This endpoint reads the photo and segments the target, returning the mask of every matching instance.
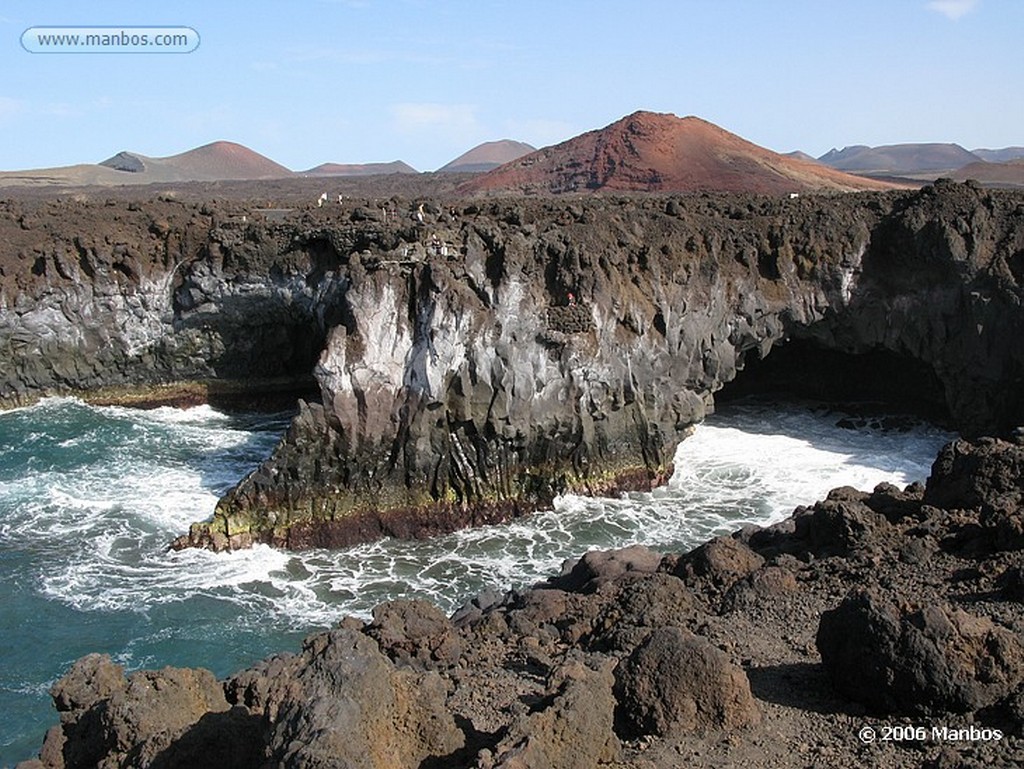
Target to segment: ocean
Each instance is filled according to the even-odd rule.
[[[921,421],[899,420],[900,429],[888,429],[869,418],[838,425],[844,414],[820,405],[745,399],[727,404],[678,447],[674,478],[662,489],[621,499],[559,498],[554,509],[509,524],[464,531],[427,541],[385,541],[339,551],[281,552],[262,545],[241,553],[168,552],[167,544],[193,521],[209,517],[219,496],[269,454],[288,423],[290,414],[225,414],[211,408],[137,410],[91,406],[74,399],[47,399],[32,407],[0,413],[0,711],[0,767],[35,756],[47,728],[58,721],[47,691],[77,658],[91,652],[107,653],[130,670],[168,666],[206,667],[223,678],[276,651],[297,650],[302,637],[351,615],[367,618],[375,604],[394,598],[426,597],[450,612],[481,591],[530,586],[588,551],[640,543],[664,552],[681,552],[747,523],[766,524],[786,518],[797,505],[812,503],[840,484],[870,489],[883,480],[901,485],[926,478],[937,449],[953,435]]]

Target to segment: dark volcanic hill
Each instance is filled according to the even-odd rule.
[[[480,144],[441,167],[438,172],[452,172],[483,173],[536,151],[535,147],[525,143],[511,140],[499,140]]]
[[[173,156],[154,158],[130,152],[122,152],[98,164],[125,173],[136,173],[146,177],[143,181],[208,181],[238,179],[267,179],[291,176],[292,171],[268,158],[240,144],[226,141],[217,141]]]
[[[418,174],[417,170],[401,160],[397,160],[387,163],[382,162],[361,164],[354,164],[324,163],[300,173],[306,176],[369,176],[387,174]]]
[[[1001,163],[1022,158],[1024,158],[1024,147],[1020,146],[1015,146],[998,149],[989,149],[977,148],[970,151],[982,160],[992,163]]]
[[[965,166],[952,174],[952,178],[962,181],[972,179],[988,186],[1013,187],[1024,187],[1024,157],[1006,162],[976,162]]]
[[[18,171],[0,172],[0,186],[61,187],[96,185],[108,186],[159,183],[200,182],[239,180],[267,180],[287,178],[294,175],[291,170],[244,146],[233,142],[217,141],[176,155],[164,157],[151,157],[128,151],[122,151],[100,163]]]
[[[863,145],[849,146],[840,150],[834,149],[817,159],[822,163],[838,170],[859,174],[913,175],[922,174],[934,177],[938,173],[951,171],[981,159],[958,144],[930,143],[901,144],[872,147]]]
[[[599,130],[591,131],[557,145],[531,153],[460,186],[461,192],[470,193],[498,191],[536,193],[584,192],[602,190],[617,191],[699,191],[750,192],[775,194],[820,190],[844,191],[880,188],[884,185],[769,151],[702,119],[639,111]]]

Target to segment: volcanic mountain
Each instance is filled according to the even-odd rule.
[[[148,181],[206,181],[236,179],[264,179],[291,176],[293,172],[268,158],[240,144],[224,141],[217,141],[173,156],[154,158],[123,151],[99,164],[121,172],[144,174]]]
[[[402,161],[398,160],[390,162],[383,162],[360,164],[344,164],[328,162],[299,173],[308,176],[368,176],[399,173],[408,174],[415,174],[419,171]]]
[[[587,192],[599,190],[644,191],[710,191],[767,193],[777,194],[822,190],[846,191],[883,188],[889,186],[767,150],[700,118],[638,111],[600,130],[591,131],[564,142],[532,153],[460,185],[460,193],[497,191],[539,193]]]
[[[20,171],[0,172],[0,186],[32,186],[125,185],[198,181],[243,180],[273,179],[294,176],[292,171],[262,155],[240,144],[224,141],[217,141],[176,155],[164,157],[150,157],[125,150],[98,164],[85,164]]]
[[[971,150],[972,154],[987,162],[994,163],[1001,163],[1024,158],[1024,147],[1020,146],[1012,146],[999,149],[993,149],[977,148]]]
[[[1005,187],[1024,187],[1024,157],[1004,162],[987,162],[981,161],[964,166],[952,174],[952,178],[961,181],[972,179],[986,186]]]
[[[951,143],[917,143],[889,145],[874,147],[859,145],[846,147],[841,150],[834,149],[817,159],[822,163],[838,170],[860,174],[879,174],[914,176],[921,175],[932,179],[938,174],[960,168],[981,158],[959,145]]]
[[[532,145],[507,139],[482,143],[439,168],[437,172],[449,172],[480,173],[489,171],[505,163],[511,162],[537,150]]]

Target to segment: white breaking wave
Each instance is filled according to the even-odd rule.
[[[264,622],[280,628],[325,627],[348,613],[365,617],[378,602],[401,597],[426,597],[449,611],[481,590],[505,590],[537,582],[590,549],[642,544],[664,551],[690,549],[707,538],[749,524],[766,524],[786,518],[798,504],[810,504],[838,485],[870,489],[882,480],[900,485],[924,479],[938,447],[952,436],[926,424],[903,433],[837,428],[838,415],[800,408],[734,407],[728,415],[712,417],[680,445],[675,458],[676,472],[668,485],[649,494],[631,494],[622,499],[558,498],[554,508],[508,524],[461,531],[425,542],[382,541],[345,550],[283,553],[264,546],[226,555],[197,550],[167,552],[167,544],[193,521],[208,518],[220,494],[271,451],[284,422],[279,418],[275,430],[240,428],[233,418],[208,407],[146,411],[112,408],[98,409],[65,400],[43,404],[55,423],[79,426],[50,436],[34,431],[24,439],[38,448],[25,462],[36,468],[17,477],[0,477],[0,539],[30,541],[38,551],[36,580],[42,594],[84,612],[148,612],[155,608],[205,598],[222,606],[225,621],[252,627]]]
[[[301,636],[331,625],[347,614],[366,618],[381,601],[425,597],[449,612],[478,593],[528,586],[558,572],[562,564],[588,551],[641,543],[661,551],[686,551],[712,536],[748,523],[768,523],[786,517],[797,504],[811,504],[839,484],[870,488],[883,480],[899,484],[924,479],[937,449],[952,436],[922,424],[905,433],[837,429],[838,415],[779,405],[730,407],[729,413],[712,417],[678,448],[672,482],[650,494],[632,494],[622,499],[558,498],[554,508],[508,524],[461,531],[425,542],[382,541],[338,551],[284,552],[261,546],[237,553],[169,552],[166,546],[190,524],[210,517],[218,498],[271,452],[288,419],[227,415],[207,407],[147,411],[91,407],[72,399],[56,399],[0,415],[0,628],[0,710],[8,716],[4,726],[22,742],[15,759],[25,758],[53,717],[47,689],[82,654],[104,651],[129,669],[201,665],[224,677],[276,651],[297,647]],[[11,744],[0,737],[0,764]]]

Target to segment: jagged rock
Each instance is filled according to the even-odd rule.
[[[994,624],[989,618],[974,616],[962,610],[935,605],[905,611],[870,591],[853,592],[836,608],[822,614],[817,637],[817,647],[837,689],[846,696],[879,712],[911,715],[972,712],[996,704],[1024,682],[1024,647],[1015,634]]]
[[[603,585],[595,597],[595,603],[599,608],[589,624],[589,631],[582,638],[583,644],[591,650],[629,653],[658,628],[666,626],[688,627],[703,615],[703,606],[677,577],[662,573],[644,574],[627,573],[614,582]]]
[[[378,605],[373,611],[373,621],[366,627],[366,633],[377,641],[383,651],[393,660],[428,669],[438,666],[451,666],[458,662],[462,649],[462,644],[451,621],[433,604],[420,600],[397,600]]]
[[[373,640],[355,630],[336,630],[307,639],[303,653],[292,660],[284,678],[273,682],[264,709],[276,713],[268,741],[268,754],[273,764],[301,769],[337,767],[392,769],[418,767],[429,757],[443,757],[461,748],[464,739],[445,706],[445,686],[437,674],[395,670]]]
[[[122,665],[114,664],[108,654],[89,654],[77,661],[68,673],[52,686],[50,692],[57,710],[71,718],[75,718],[92,708],[96,703],[110,698],[115,692],[122,691],[126,683]]]
[[[566,634],[572,636],[578,634],[580,626],[592,610],[592,603],[582,596],[557,589],[540,587],[516,594],[507,606],[505,619],[512,638],[529,637],[548,644],[553,643]]]
[[[159,671],[140,671],[125,677],[121,667],[112,663],[107,655],[90,655],[82,659],[51,689],[55,704],[61,715],[61,728],[49,732],[40,757],[43,766],[66,769],[147,767],[155,769],[178,766],[205,767],[249,767],[258,762],[263,752],[259,725],[244,711],[231,709],[220,684],[208,670],[165,668]]]
[[[925,489],[922,483],[916,482],[902,490],[893,484],[887,483],[878,484],[869,496],[862,501],[871,509],[885,516],[890,523],[898,523],[908,518],[920,515]]]
[[[113,747],[110,737],[105,731],[102,721],[107,701],[117,692],[123,691],[126,681],[122,667],[113,663],[109,655],[91,654],[78,660],[68,673],[51,687],[50,693],[61,719],[61,726],[49,731],[41,755],[47,766],[72,768],[82,766],[97,765]]]
[[[698,592],[723,593],[738,581],[760,568],[765,563],[764,558],[738,539],[730,536],[720,536],[702,545],[679,559],[674,568],[673,573]]]
[[[568,568],[563,568],[563,574],[548,582],[552,587],[575,592],[593,592],[606,583],[617,579],[627,573],[643,574],[656,572],[661,564],[663,556],[641,545],[635,545],[624,548],[605,551],[590,551]]]
[[[799,584],[792,570],[778,566],[766,566],[750,574],[732,585],[722,598],[720,612],[724,614],[751,609],[765,604],[772,600],[796,593],[799,589]]]
[[[956,440],[946,445],[935,460],[926,487],[924,502],[938,507],[977,509],[980,513],[980,523],[990,535],[990,546],[998,550],[1020,550],[1024,545],[1024,444],[989,438],[976,441]]]
[[[615,672],[615,690],[618,703],[617,719],[621,733],[634,736],[649,735],[663,736],[679,731],[727,730],[751,726],[760,722],[760,711],[752,695],[746,674],[731,662],[726,654],[699,637],[675,627],[664,627],[656,630],[630,655],[619,664]]]
[[[562,769],[587,769],[614,765],[619,756],[620,744],[613,730],[614,715],[616,702],[612,692],[614,681],[612,670],[614,662],[607,660],[596,670],[578,661],[572,661],[558,668],[551,676],[544,698],[533,712],[520,718],[510,726],[505,736],[485,758],[477,763],[478,769],[534,769],[538,767],[558,767]]]
[[[855,553],[868,551],[887,535],[890,525],[885,515],[872,509],[866,501],[872,495],[847,487],[831,490],[826,499],[818,502],[811,508],[795,516],[795,538],[804,550],[818,556],[838,555],[845,556]]]

